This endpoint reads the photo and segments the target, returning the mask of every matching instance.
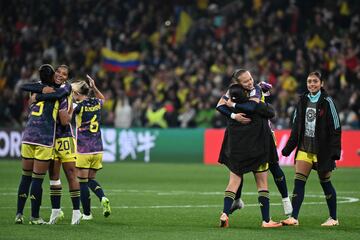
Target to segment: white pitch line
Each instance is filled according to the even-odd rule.
[[[212,205],[206,204],[204,205],[161,205],[139,206],[110,206],[114,209],[158,209],[177,208],[219,208],[223,206],[221,205]],[[346,197],[338,196],[337,199],[338,199],[337,203],[351,203],[358,202],[360,198]],[[320,202],[303,202],[303,205],[317,205],[321,204],[322,205],[327,204],[325,203],[327,202],[324,201]],[[257,203],[251,203],[249,204],[245,203],[245,207],[257,207],[260,205]],[[16,207],[14,206],[12,207],[0,207],[0,209],[15,209]],[[321,195],[307,195],[307,197],[324,197]],[[274,206],[279,206],[283,204],[279,203],[272,203],[269,205]],[[50,207],[46,206],[44,206],[40,208],[46,209],[50,209]],[[96,206],[92,206],[92,208],[101,208]],[[65,209],[72,207],[61,207]],[[341,200],[339,202],[339,199],[343,199]]]
[[[150,194],[152,193],[158,195],[222,195],[225,193],[222,191],[211,191],[207,192],[191,191],[169,191],[147,190],[143,190],[123,189],[106,189],[106,192],[115,193],[123,193],[142,194],[146,193]],[[16,195],[17,193],[17,189],[13,188],[0,188],[0,195]],[[336,191],[338,195],[339,194],[360,194],[360,191]],[[244,192],[243,195],[258,195],[258,193],[256,192]],[[324,194],[321,192],[305,192],[306,196],[308,196],[308,194]],[[273,191],[269,193],[271,194],[269,195],[280,195],[277,191]],[[63,193],[67,194],[67,191],[63,191]],[[8,192],[3,192],[6,191]]]
[[[222,205],[156,205],[152,206],[116,206],[111,208],[124,209],[146,209],[144,208],[153,209],[174,208],[218,208],[224,206]],[[344,199],[345,200],[339,201],[337,202],[339,203],[348,203],[357,202],[360,200],[357,198],[345,197],[340,197]],[[303,202],[303,205],[309,205],[326,204],[326,202]],[[246,204],[245,202],[245,207],[258,207],[259,205],[258,203]],[[272,203],[269,205],[274,206],[280,206],[283,204],[279,203]]]
[[[111,194],[108,195],[119,195],[116,193],[122,193],[127,194],[125,193],[136,194],[153,194],[161,196],[184,195],[212,195],[216,196],[219,195],[223,196],[224,192],[212,191],[208,192],[190,191],[168,191],[146,190],[136,190],[128,189],[130,190],[122,189],[106,189],[106,192]],[[17,195],[17,189],[10,192],[1,192],[1,189],[5,189],[5,188],[0,188],[0,196],[13,196]],[[360,194],[360,192],[352,191],[337,191],[337,194]],[[306,197],[310,197],[315,194],[319,194],[323,197],[322,192],[308,192],[304,194]],[[258,192],[243,192],[242,195],[258,195]],[[280,194],[276,191],[277,192],[272,192],[271,191],[270,196],[280,196]],[[68,191],[63,191],[63,195],[68,195]],[[10,189],[6,189],[7,190],[12,190]]]

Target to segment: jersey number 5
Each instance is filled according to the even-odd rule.
[[[38,111],[33,111],[32,110],[31,115],[38,116],[39,116],[43,113],[44,103],[43,101],[39,102],[35,105],[39,107]]]

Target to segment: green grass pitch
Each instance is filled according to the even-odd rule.
[[[63,191],[62,206],[65,213],[65,219],[57,225],[32,226],[27,224],[30,211],[30,203],[28,199],[25,211],[26,225],[15,225],[14,220],[16,208],[16,194],[21,172],[21,161],[2,161],[0,163],[0,225],[1,230],[0,239],[107,239],[225,239],[329,239],[359,239],[360,233],[360,187],[359,183],[360,169],[341,168],[334,171],[332,180],[336,188],[338,196],[338,213],[340,226],[329,228],[320,227],[321,223],[328,217],[328,213],[321,187],[317,179],[316,173],[312,172],[307,184],[305,199],[299,216],[300,226],[296,227],[284,227],[276,229],[262,229],[260,211],[257,205],[257,196],[255,183],[252,174],[246,174],[243,199],[246,205],[244,209],[236,212],[230,217],[230,228],[221,230],[218,226],[223,200],[223,192],[228,180],[228,173],[226,168],[221,166],[207,166],[200,164],[162,164],[124,163],[104,164],[103,170],[98,173],[98,179],[111,202],[112,212],[109,218],[104,218],[97,198],[92,193],[92,202],[94,219],[90,222],[82,222],[77,226],[70,226],[71,214],[71,207],[66,180],[62,172]],[[281,200],[270,174],[271,217],[276,221],[283,219]],[[43,205],[41,211],[41,215],[45,220],[49,220],[50,206],[48,190],[48,178],[44,182]],[[289,192],[292,192],[294,170],[288,167],[283,168],[287,176]]]

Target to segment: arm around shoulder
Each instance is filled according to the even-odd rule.
[[[20,86],[20,88],[22,91],[26,91],[36,93],[42,93],[42,91],[45,86],[45,85],[39,82],[35,82],[37,83],[25,83]]]

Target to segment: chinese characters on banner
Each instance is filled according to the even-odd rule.
[[[134,160],[142,160],[145,162],[150,162],[151,153],[151,149],[155,147],[155,144],[158,134],[156,131],[145,130],[141,130],[135,131],[130,129],[126,129],[118,130],[109,128],[109,129],[102,129],[103,136],[102,134],[104,149],[104,153],[103,160],[106,162],[111,162],[116,161],[117,153],[120,161],[124,160],[128,158]],[[139,153],[143,153],[143,159],[139,159]]]

